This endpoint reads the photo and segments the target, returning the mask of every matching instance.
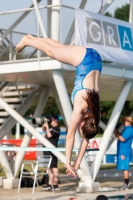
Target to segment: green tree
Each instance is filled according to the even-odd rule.
[[[9,49],[7,49],[0,57],[0,61],[9,61]],[[16,57],[18,59],[23,59],[27,57],[24,53],[20,54],[17,54]],[[6,47],[5,45],[0,45],[0,53],[2,53]]]
[[[112,17],[112,15],[108,12],[107,12],[103,15],[110,17]]]
[[[56,100],[52,97],[49,97],[47,102],[45,106],[45,108],[43,108],[43,110],[42,115],[45,116],[51,115],[54,114],[60,115],[60,113],[55,101]],[[36,101],[27,112],[26,111],[25,117],[32,116],[33,115],[39,100],[39,97]]]
[[[115,105],[115,102],[101,102],[101,120],[106,124],[107,124],[112,112]],[[120,128],[118,127],[122,124],[122,120],[124,116],[128,116],[131,112],[133,107],[133,101],[126,101],[124,106],[123,107],[120,117],[117,124],[117,128]],[[100,130],[101,133],[103,133],[103,130]]]
[[[115,102],[101,102],[101,119],[106,125],[108,121],[112,112],[113,108],[115,104]]]
[[[60,113],[54,98],[53,97],[49,97],[45,107],[43,111],[43,115],[45,116],[46,115],[56,114],[59,115]]]
[[[129,21],[129,6],[130,8],[129,4],[127,4],[125,5],[120,8],[118,8],[115,10],[114,17],[115,18],[126,21]]]
[[[0,57],[0,61],[4,61],[9,60],[9,49],[7,49]],[[6,47],[3,43],[1,46],[0,44],[0,54],[3,52]]]
[[[9,48],[7,48],[7,50],[1,55],[0,56],[0,61],[9,61]],[[17,60],[22,59],[28,58],[26,57],[30,54],[26,52],[25,53],[25,49],[22,53],[21,51],[21,54],[18,54],[17,52],[16,57]],[[1,44],[3,45],[0,45],[0,54],[4,51],[7,46],[5,44]],[[32,58],[33,58],[37,57],[33,55]],[[44,56],[46,55],[42,53],[42,56]]]

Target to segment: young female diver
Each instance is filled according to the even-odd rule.
[[[30,46],[35,48],[46,53],[50,57],[59,61],[67,64],[72,65],[76,68],[76,75],[74,87],[71,98],[73,105],[73,111],[70,120],[66,141],[66,162],[67,174],[76,177],[76,173],[83,157],[88,144],[88,140],[92,138],[97,134],[98,130],[98,126],[100,119],[100,108],[99,87],[100,75],[102,68],[102,63],[101,58],[97,51],[89,46],[86,47],[82,46],[76,46],[64,45],[52,39],[48,38],[37,38],[30,35],[24,36],[16,47],[16,51],[19,52],[23,50],[26,46]],[[74,145],[75,135],[77,127],[80,133],[83,137],[78,155],[74,165],[71,165],[72,150]]]

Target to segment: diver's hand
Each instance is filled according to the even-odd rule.
[[[75,168],[74,169],[74,165],[68,164],[64,167],[68,168],[66,169],[66,173],[68,176],[72,176],[76,178],[77,176],[77,172]]]

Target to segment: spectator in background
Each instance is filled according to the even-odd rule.
[[[56,148],[57,146],[60,134],[60,127],[58,119],[58,116],[56,115],[52,115],[50,119],[50,123],[51,127],[49,127],[49,123],[47,122],[45,122],[42,126],[42,130],[46,132],[45,137],[48,141],[52,143]],[[51,181],[52,179],[53,181],[52,183],[55,190],[59,190],[59,185],[58,187],[59,181],[59,171],[57,167],[57,157],[53,154],[50,152],[46,152],[43,154],[47,155],[51,155],[52,156],[52,160],[49,171],[49,182],[47,186],[43,186],[43,190],[44,189],[52,190]]]
[[[123,130],[121,134],[119,134],[118,130],[115,130],[114,133],[117,138],[118,138],[117,147],[117,169],[119,170],[123,170],[124,175],[124,179],[125,179],[123,184],[120,188],[120,190],[124,190],[129,189],[129,164],[131,160],[132,154],[132,150],[131,146],[133,138],[133,127],[132,129],[133,122],[133,118],[129,116],[125,116],[123,119],[124,130]]]
[[[108,198],[104,195],[100,195],[96,197],[96,200],[108,200]]]
[[[130,198],[128,194],[125,195],[125,200],[129,200],[129,198]]]

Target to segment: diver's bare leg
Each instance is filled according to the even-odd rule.
[[[75,66],[77,66],[82,60],[85,54],[85,47],[78,46],[74,46],[64,45],[55,47],[44,41],[40,40],[31,39],[26,36],[24,36],[16,47],[16,51],[19,52],[26,46],[30,46],[35,48],[46,53],[48,56],[61,62]]]
[[[51,44],[51,45],[56,47],[57,46],[62,46],[64,45],[59,42],[50,38],[45,38],[35,37],[29,34],[27,36],[29,39],[40,40],[48,43]]]

